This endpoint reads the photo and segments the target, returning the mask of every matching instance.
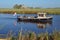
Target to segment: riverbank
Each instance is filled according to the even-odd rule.
[[[57,9],[50,8],[52,9],[12,9],[4,8],[0,8],[0,13],[7,13],[14,14],[12,13],[17,12],[19,14],[23,13],[28,14],[34,14],[40,12],[46,12],[48,14],[60,14],[60,9],[56,8]]]

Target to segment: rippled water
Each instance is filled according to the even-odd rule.
[[[17,15],[20,16],[25,16],[23,15],[30,16],[37,16],[34,14],[18,14],[15,16],[12,15],[14,14],[0,14],[0,34],[6,34],[10,31],[12,31],[12,32],[17,34],[21,29],[25,32],[26,31],[27,32],[28,31],[32,31],[36,33],[46,32],[46,31],[50,33],[51,33],[56,29],[58,31],[60,31],[60,15],[51,15],[49,16],[53,16],[53,18],[52,22],[42,23],[41,22],[39,23],[26,22],[20,22],[22,21],[18,22],[17,21]]]

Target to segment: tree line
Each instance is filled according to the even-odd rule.
[[[21,5],[16,4],[12,7],[16,9],[20,9],[23,5],[19,4]]]
[[[20,4],[21,5],[16,4],[12,7],[16,9],[25,8],[32,8],[33,10],[34,7],[30,7]],[[35,7],[35,8],[39,9],[41,7]]]

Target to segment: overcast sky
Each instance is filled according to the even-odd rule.
[[[34,7],[38,7],[47,8],[51,8],[60,7],[60,0],[0,0],[0,8],[11,8],[16,4],[22,4],[23,6],[23,4],[27,6]]]

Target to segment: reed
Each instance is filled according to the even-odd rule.
[[[53,33],[49,34],[47,33],[49,32],[43,33],[41,33],[36,35],[36,33],[34,32],[25,32],[23,35],[22,33],[24,32],[20,32],[19,31],[18,36],[13,36],[12,32],[8,33],[7,37],[5,38],[8,40],[60,40],[60,32],[54,31]]]
[[[18,36],[22,38],[18,40],[60,40],[60,32],[53,32],[52,34],[48,34],[48,32],[44,33],[41,33],[37,35],[35,34],[37,33],[31,32],[29,33],[28,33],[25,35],[19,35],[21,36]]]
[[[6,13],[10,14],[8,13],[13,14],[15,12],[17,12],[19,14],[24,14],[22,13],[27,14],[35,14],[39,12],[46,12],[48,14],[60,14],[60,9],[52,9],[54,8],[48,9],[47,8],[45,9],[40,8],[42,9],[12,9],[4,8],[0,8],[0,13]]]

